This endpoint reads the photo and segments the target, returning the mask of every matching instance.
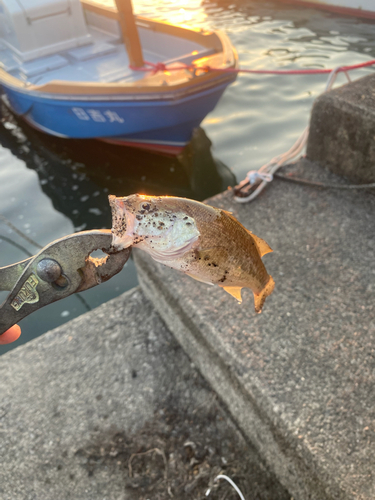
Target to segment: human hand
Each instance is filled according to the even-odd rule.
[[[7,344],[11,343],[15,341],[19,338],[21,334],[21,330],[19,326],[18,325],[14,325],[0,336],[0,345]]]

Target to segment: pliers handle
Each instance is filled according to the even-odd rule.
[[[0,268],[0,290],[9,290],[10,294],[0,307],[0,336],[12,326],[28,315],[44,306],[78,292],[83,291],[106,281],[122,270],[130,255],[131,249],[129,248],[119,251],[114,250],[112,246],[112,235],[110,230],[93,230],[75,233],[56,240],[46,246],[36,255],[18,263]],[[91,253],[99,249],[108,255],[102,258],[91,257]]]

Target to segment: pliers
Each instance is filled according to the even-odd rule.
[[[0,307],[0,336],[12,326],[25,317],[44,306],[78,292],[86,290],[108,280],[120,271],[130,256],[131,247],[117,252],[112,246],[112,237],[111,230],[90,230],[72,234],[54,241],[46,246],[36,255],[15,264],[0,268],[0,290],[10,291],[8,297]],[[90,255],[99,248],[107,255],[102,258],[95,258]]]

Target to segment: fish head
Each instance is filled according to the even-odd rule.
[[[200,234],[195,219],[187,213],[173,197],[155,197],[136,194],[120,198],[113,196],[109,197],[112,213],[112,232],[113,236],[112,245],[118,250],[135,245],[151,254],[153,258],[159,261],[175,259],[190,249],[198,239]]]

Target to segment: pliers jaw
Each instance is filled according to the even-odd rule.
[[[37,255],[18,263],[0,269],[0,290],[10,290],[10,294],[0,307],[0,335],[28,315],[44,306],[78,292],[84,291],[109,279],[120,271],[130,256],[131,247],[118,252],[112,248],[112,235],[110,230],[91,230],[73,234],[54,241],[42,249]],[[90,255],[99,248],[107,255],[103,258],[95,258]]]

